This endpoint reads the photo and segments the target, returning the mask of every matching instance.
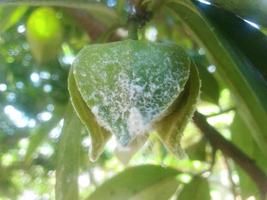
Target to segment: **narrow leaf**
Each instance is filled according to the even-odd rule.
[[[246,125],[243,121],[237,112],[233,122],[231,126],[232,140],[235,145],[236,145],[245,153],[250,157],[254,159],[256,164],[263,170],[267,173],[267,168],[266,170],[267,163],[266,159],[264,157],[259,148],[253,139]],[[246,173],[243,169],[238,166],[236,166],[237,172],[239,177],[239,181],[241,193],[242,197],[245,199],[253,195],[253,196],[258,195],[259,197],[259,191],[255,183]]]
[[[0,0],[0,4],[7,5],[19,5],[40,6],[57,6],[64,7],[81,9],[86,10],[96,18],[106,25],[110,25],[110,22],[115,23],[119,20],[118,16],[115,11],[109,8],[104,4],[97,2],[99,1],[93,0],[74,0],[76,1],[70,0]]]
[[[45,122],[35,129],[33,134],[31,135],[29,145],[27,148],[26,153],[24,159],[25,163],[30,164],[30,163],[32,160],[33,156],[36,151],[41,145],[48,137],[49,131],[54,128],[59,121],[61,117],[61,112],[59,113],[54,113],[52,118],[49,121]]]
[[[157,199],[164,200],[168,200],[171,196],[176,190],[178,186],[178,182],[175,178],[179,172],[171,168],[166,168],[159,166],[149,165],[140,166],[134,167],[127,169],[121,173],[107,181],[96,190],[87,200],[124,200],[152,200]]]
[[[193,59],[197,67],[199,74],[201,82],[201,100],[210,102],[216,104],[218,104],[219,99],[220,95],[220,90],[219,85],[217,81],[214,76],[215,75],[211,73],[207,70],[208,64],[208,62],[202,57],[204,56],[198,57],[194,56],[192,59]]]
[[[0,9],[0,33],[5,31],[17,23],[25,13],[27,11],[28,7],[26,6],[17,7],[9,6],[1,6]],[[1,0],[0,3],[1,5]]]
[[[249,64],[250,65],[254,69],[258,71],[257,78],[262,78],[266,81],[262,81],[263,84],[265,84],[264,87],[267,87],[267,70],[266,66],[267,48],[267,43],[266,36],[262,32],[239,17],[228,11],[221,9],[216,6],[203,6],[202,4],[196,3],[197,6],[210,21],[220,32],[230,45],[231,48],[234,48],[234,51],[239,51],[246,57],[244,58],[250,62],[247,64],[246,67],[240,69],[246,73]]]
[[[59,147],[57,151],[57,156],[56,179],[56,200],[79,200],[78,185],[78,178],[80,158],[81,140],[80,142],[81,132],[81,124],[78,118],[74,112],[72,106],[69,104],[64,120],[64,124],[62,132],[60,139]]]
[[[230,11],[242,17],[243,18],[259,24],[263,25],[267,28],[267,5],[265,0],[252,0],[254,1],[248,0],[207,0],[209,1],[220,7]]]

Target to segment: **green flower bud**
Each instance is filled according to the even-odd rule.
[[[193,77],[190,76],[190,70],[191,62],[184,51],[176,45],[172,44],[157,43],[131,40],[104,44],[96,44],[85,47],[79,54],[73,64],[69,79],[69,89],[72,103],[78,115],[90,133],[92,139],[91,158],[96,159],[101,153],[106,142],[111,135],[115,136],[119,144],[124,147],[128,146],[135,142],[139,137],[143,138],[152,131],[156,130],[162,140],[171,151],[176,153],[175,148],[178,148],[179,141],[177,135],[181,135],[182,130],[190,117],[198,96],[199,90],[198,75],[193,67]],[[193,99],[188,99],[192,92],[186,90],[195,90]],[[197,86],[193,88],[191,79],[195,80]],[[170,138],[176,140],[170,142]]]

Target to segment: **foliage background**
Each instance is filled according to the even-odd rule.
[[[67,78],[69,69],[75,56],[84,45],[125,39],[127,35],[126,27],[129,5],[123,0],[91,1],[28,1],[0,1],[0,114],[0,199],[41,199],[55,199],[55,194],[57,153],[65,150],[59,144],[64,115],[68,104]],[[176,0],[164,6],[162,1],[157,1],[152,9],[153,17],[139,32],[139,38],[153,41],[174,42],[185,48],[198,67],[202,83],[202,94],[197,110],[206,115],[208,123],[217,129],[223,137],[243,151],[263,173],[267,174],[266,137],[266,112],[267,108],[266,59],[267,48],[265,7],[261,5],[260,1],[239,3],[218,1],[212,2],[180,1]],[[111,181],[105,184],[115,185],[114,199],[155,199],[154,195],[165,194],[160,199],[259,199],[262,193],[267,191],[258,187],[257,180],[252,178],[255,171],[246,171],[234,157],[226,153],[224,149],[210,144],[210,139],[202,134],[193,122],[190,122],[184,134],[182,145],[189,158],[179,160],[166,151],[157,137],[153,135],[141,150],[125,166],[114,153],[116,143],[113,139],[109,141],[104,153],[97,162],[91,163],[88,159],[88,149],[91,139],[82,127],[81,136],[77,138],[79,128],[75,130],[67,138],[67,155],[62,162],[78,173],[78,188],[81,199],[109,199],[112,195],[105,198],[105,187],[98,187],[108,179],[122,172],[117,178],[117,184]],[[27,26],[29,18],[41,6],[53,6],[57,18],[45,24],[48,31],[54,20],[58,20],[62,31],[59,48],[49,60],[44,57],[44,62],[38,62],[33,53],[42,49],[31,49],[30,44],[31,38],[27,37],[27,31],[31,28],[41,28]],[[66,185],[64,192],[69,191],[69,199],[75,200],[77,194],[75,190],[76,180],[75,175],[70,185]],[[129,189],[141,185],[135,192],[122,190],[124,183]],[[43,52],[48,52],[53,50],[52,42]],[[247,19],[255,22],[254,27],[242,19]],[[41,21],[50,18],[48,13]],[[53,34],[48,40],[54,41]],[[217,6],[209,5],[214,2]],[[127,169],[133,166],[140,167]],[[174,169],[159,167],[164,166]],[[118,196],[124,194],[129,196]]]

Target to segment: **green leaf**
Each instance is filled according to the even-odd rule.
[[[8,5],[20,5],[41,6],[57,6],[87,10],[93,16],[102,23],[109,26],[111,24],[119,23],[119,18],[115,11],[107,7],[106,5],[93,0],[63,0],[0,0],[0,6],[1,4]]]
[[[78,118],[74,112],[72,106],[69,104],[65,115],[63,128],[62,133],[60,139],[59,146],[57,150],[57,156],[56,179],[56,200],[79,200],[78,179],[79,170],[81,143],[81,124]]]
[[[186,1],[174,0],[168,5],[175,13],[188,27],[192,31],[193,35],[200,45],[205,47],[207,55],[211,62],[215,64],[217,68],[217,71],[220,77],[230,88],[237,103],[238,109],[240,109],[241,115],[248,126],[255,140],[267,159],[267,123],[264,123],[267,121],[266,102],[267,97],[266,90],[261,83],[262,80],[259,76],[257,80],[257,74],[253,70],[242,54],[231,47],[231,45],[222,35],[204,16],[190,1]]]
[[[209,200],[211,199],[210,195],[210,191],[209,186],[207,179],[197,176],[198,177],[194,177],[189,183],[185,185],[181,192],[179,194],[177,200],[191,200],[195,199],[204,200]]]
[[[166,147],[173,153],[177,156],[181,156],[183,152],[182,151],[180,146],[180,142],[183,131],[186,126],[188,122],[191,118],[196,108],[196,105],[199,97],[200,89],[200,82],[198,72],[196,68],[194,63],[191,63],[190,74],[189,80],[186,84],[184,91],[179,97],[176,103],[176,107],[173,112],[164,118],[156,124],[156,129],[157,133],[163,142]]]
[[[165,168],[160,166],[150,165],[146,165],[142,166],[138,166],[127,169],[114,177],[107,181],[99,187],[96,190],[87,200],[120,200],[118,199],[127,200],[155,200],[153,199],[167,200],[174,194],[178,186],[178,181],[175,179],[179,172],[174,169],[170,168]]]
[[[232,140],[234,144],[250,157],[254,159],[256,164],[264,171],[267,173],[266,165],[267,167],[267,161],[257,145],[252,137],[250,132],[246,125],[241,118],[238,112],[236,115],[233,122],[231,126]],[[248,176],[244,170],[238,166],[236,166],[237,171],[239,176],[239,180],[241,192],[241,194],[243,198],[247,198],[252,195],[259,195],[259,192],[257,186],[256,186],[254,181]]]
[[[208,0],[212,3],[220,7],[230,11],[243,18],[259,24],[263,25],[267,28],[267,6],[266,1],[262,0],[252,0],[254,1],[248,0]]]
[[[207,143],[204,138],[201,138],[201,139],[187,148],[185,149],[186,153],[191,160],[198,160],[205,161],[206,159],[206,145]]]
[[[204,56],[199,57],[195,57],[195,56],[191,59],[193,59],[197,67],[199,74],[199,75],[201,82],[201,100],[210,102],[216,104],[218,104],[219,99],[220,95],[220,90],[219,85],[217,81],[212,73],[208,72],[207,67],[208,65],[206,61],[203,57]]]
[[[0,3],[0,4],[11,5],[29,5],[48,6],[54,6],[71,7],[85,9],[88,5],[93,4],[97,4],[97,1],[89,0],[68,0],[1,0]]]
[[[28,7],[26,6],[17,7],[11,6],[1,6],[0,9],[0,33],[5,31],[17,23],[25,13],[27,11]]]
[[[87,130],[90,134],[92,143],[92,145],[90,149],[90,158],[93,162],[94,161],[100,156],[104,149],[104,147],[109,138],[110,138],[111,134],[98,124],[93,114],[86,104],[83,100],[80,93],[78,91],[76,83],[74,79],[73,73],[71,68],[68,80],[68,87],[71,99],[71,102],[76,112],[80,119],[87,129]]]
[[[250,73],[250,76],[255,76],[259,79],[264,79],[259,83],[263,84],[262,88],[267,86],[267,70],[266,66],[267,48],[267,43],[266,36],[260,31],[243,20],[239,17],[225,10],[218,8],[214,6],[204,6],[198,3],[197,6],[205,15],[216,28],[220,32],[230,45],[231,48],[236,52],[240,51],[244,55],[239,55],[243,57],[250,63],[242,70],[244,74],[249,70],[249,66],[254,70],[250,72],[257,71],[261,74],[254,75]]]
[[[55,112],[53,112],[53,117],[48,121],[43,123],[38,127],[34,130],[34,132],[30,137],[29,145],[28,145],[24,159],[25,163],[29,165],[33,158],[33,156],[34,154],[40,145],[47,139],[49,131],[54,128],[61,118],[62,110],[60,109],[59,111],[57,108]]]

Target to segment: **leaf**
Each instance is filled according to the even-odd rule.
[[[267,159],[267,123],[264,122],[267,121],[266,103],[267,95],[266,89],[262,80],[249,64],[244,57],[229,44],[229,41],[226,40],[214,26],[210,24],[200,11],[197,10],[195,6],[189,1],[174,0],[169,4],[169,8],[173,10],[178,17],[186,24],[199,44],[205,47],[209,60],[216,65],[219,76],[230,88],[234,96],[240,110],[242,117],[248,126],[255,140]]]
[[[201,82],[201,100],[210,102],[216,104],[218,104],[219,99],[220,95],[220,90],[219,85],[212,73],[208,72],[207,67],[208,64],[207,63],[203,57],[204,56],[198,57],[194,56],[192,57],[191,57],[194,61],[197,67],[199,74],[199,75]]]
[[[81,124],[78,118],[74,112],[72,106],[69,104],[65,115],[63,128],[62,133],[60,139],[59,146],[57,150],[57,155],[56,178],[56,200],[79,200],[78,183],[79,165],[80,161],[81,137]]]
[[[250,132],[246,125],[241,118],[238,112],[236,115],[233,122],[231,126],[232,140],[234,144],[250,157],[254,159],[256,164],[264,171],[267,173],[267,168],[266,170],[267,162],[264,156],[261,152],[259,148],[252,137]],[[241,194],[243,198],[247,198],[252,195],[259,195],[259,192],[257,186],[256,186],[254,181],[248,176],[244,170],[238,166],[236,166],[237,172],[239,176],[239,181],[241,192]]]
[[[250,62],[249,64],[261,74],[258,74],[259,78],[263,78],[265,81],[265,87],[267,87],[267,70],[266,66],[267,48],[267,43],[266,36],[261,31],[247,23],[239,17],[225,10],[219,8],[215,6],[202,6],[201,4],[197,4],[197,6],[205,15],[210,21],[220,32],[223,36],[228,42],[235,51],[240,51],[246,58]]]
[[[207,179],[197,176],[198,177],[194,177],[189,183],[185,185],[181,192],[179,194],[177,200],[189,200],[194,199],[205,200],[209,200],[211,199],[210,195],[210,191],[209,186]]]
[[[183,92],[178,99],[176,106],[177,106],[172,113],[167,116],[162,120],[156,124],[156,129],[157,133],[166,147],[173,153],[177,156],[182,156],[182,151],[180,145],[180,140],[184,129],[191,118],[196,108],[196,105],[199,97],[200,87],[200,82],[198,73],[194,63],[192,63],[190,70],[190,76],[188,81]]]
[[[37,6],[35,5],[42,6],[57,6],[87,10],[93,16],[102,23],[106,25],[110,25],[111,23],[109,22],[112,22],[112,24],[119,23],[119,18],[115,11],[109,8],[104,4],[97,2],[99,1],[87,0],[37,0],[0,0],[0,6],[1,4],[8,5],[24,5]]]
[[[198,160],[205,161],[206,159],[206,144],[207,144],[204,138],[201,138],[201,139],[187,148],[185,149],[186,153],[191,160]]]
[[[42,0],[1,0],[0,3],[0,4],[11,5],[29,5],[34,6],[32,5],[45,6],[54,6],[71,7],[85,9],[88,5],[93,4],[97,4],[97,2],[96,1],[80,0]]]
[[[86,104],[83,100],[77,88],[76,83],[74,79],[73,73],[71,68],[68,80],[68,87],[70,95],[71,102],[76,113],[82,122],[85,126],[91,137],[92,145],[90,148],[90,158],[93,162],[94,161],[100,156],[104,149],[104,147],[109,138],[110,138],[111,134],[107,132],[104,128],[99,126],[93,114]]]
[[[27,6],[16,7],[10,6],[1,6],[0,9],[0,33],[1,33],[7,30],[18,22],[21,18],[26,12],[28,8]],[[1,1],[0,3],[1,5]]]
[[[143,165],[130,168],[125,170],[119,174],[107,181],[99,187],[96,190],[87,200],[124,200],[155,200],[153,199],[167,200],[174,194],[178,186],[178,182],[175,177],[180,173],[174,169],[170,168],[165,168],[160,166],[150,165]]]
[[[220,7],[225,9],[226,10],[230,11],[243,18],[259,24],[263,25],[267,28],[267,5],[265,1],[263,0],[252,0],[254,1],[248,0],[226,0],[228,1],[222,0],[208,0],[211,2]]]
[[[29,165],[33,158],[33,155],[41,144],[47,139],[49,131],[55,127],[55,126],[59,121],[61,117],[62,110],[60,109],[61,110],[56,109],[53,113],[53,117],[48,121],[43,123],[33,131],[35,132],[30,136],[29,143],[28,148],[27,146],[26,153],[24,158],[24,162]]]

